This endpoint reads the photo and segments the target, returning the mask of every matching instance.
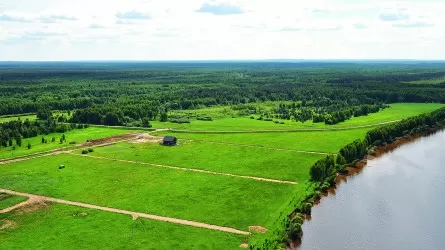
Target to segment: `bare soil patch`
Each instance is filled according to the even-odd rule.
[[[163,137],[158,136],[154,136],[147,133],[143,133],[143,134],[138,135],[135,140],[130,141],[130,143],[160,143],[162,141]]]
[[[8,219],[3,219],[5,220],[0,221],[0,231],[3,230],[11,228],[15,228],[17,225],[17,223],[13,221]]]
[[[266,228],[259,226],[249,226],[249,231],[260,232],[260,233],[264,233],[268,231]]]
[[[114,136],[109,137],[95,140],[90,140],[82,144],[81,146],[95,146],[100,145],[113,143],[118,141],[136,139],[139,135],[140,137],[141,133],[129,133],[125,134]]]
[[[248,248],[248,244],[246,243],[244,243],[240,245],[240,249],[241,248],[247,249]]]
[[[20,215],[22,214],[29,213],[42,209],[45,209],[49,207],[49,204],[48,204],[43,201],[35,201],[30,203],[29,203],[16,209],[16,213]]]

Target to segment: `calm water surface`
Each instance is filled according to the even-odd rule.
[[[437,249],[445,249],[445,131],[430,136],[422,138],[401,147],[376,159],[368,161],[368,166],[361,173],[349,178],[336,189],[336,194],[323,198],[318,206],[313,207],[311,221],[306,221],[303,226],[304,235],[300,249]]]

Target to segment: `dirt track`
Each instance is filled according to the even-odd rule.
[[[34,202],[50,202],[69,205],[93,209],[110,212],[129,215],[134,219],[143,218],[185,225],[208,229],[221,231],[231,233],[245,235],[249,235],[250,233],[246,231],[243,231],[227,227],[218,226],[214,225],[191,221],[168,217],[159,216],[155,215],[124,210],[106,207],[83,203],[65,200],[49,197],[36,195],[25,193],[18,192],[10,190],[0,189],[0,192],[15,195],[28,197],[28,200],[12,207],[6,209],[0,210],[0,214],[5,213]]]
[[[228,173],[216,172],[205,170],[189,168],[178,167],[165,165],[155,164],[143,162],[134,161],[128,160],[116,159],[98,156],[86,155],[77,154],[70,152],[65,152],[65,153],[79,156],[113,161],[123,162],[142,165],[148,165],[150,166],[166,168],[178,170],[205,173],[209,174],[227,176],[241,178],[250,179],[260,181],[279,183],[286,184],[290,184],[294,185],[299,184],[296,182],[288,181],[257,177],[231,174]]]

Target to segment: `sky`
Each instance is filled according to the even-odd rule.
[[[310,59],[406,59],[445,60],[445,0],[411,0],[399,1],[375,0],[100,0],[0,0],[0,61],[51,61],[74,60],[213,60]]]

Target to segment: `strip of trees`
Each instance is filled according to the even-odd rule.
[[[372,147],[384,145],[385,144],[394,142],[398,138],[411,135],[430,130],[430,129],[443,126],[445,122],[445,108],[440,109],[429,113],[408,118],[398,122],[377,127],[367,132],[366,137],[362,140],[357,140],[341,148],[335,160],[333,156],[329,156],[316,162],[311,168],[310,171],[311,180],[319,183],[328,182],[332,183],[333,179],[338,172],[344,170],[346,164],[353,165],[357,161],[362,159]]]
[[[5,122],[0,124],[0,147],[12,147],[16,146],[21,147],[23,138],[29,138],[36,137],[42,135],[46,135],[52,133],[63,133],[71,130],[77,128],[83,128],[88,125],[65,124],[57,123],[56,120],[51,117],[46,120],[41,120],[31,121],[27,119],[23,121],[19,119],[14,121]],[[42,143],[46,143],[49,141],[42,136]],[[51,142],[55,142],[56,138],[52,138]],[[32,148],[30,144],[27,144],[28,148]],[[60,140],[60,141],[64,140],[64,135]]]

